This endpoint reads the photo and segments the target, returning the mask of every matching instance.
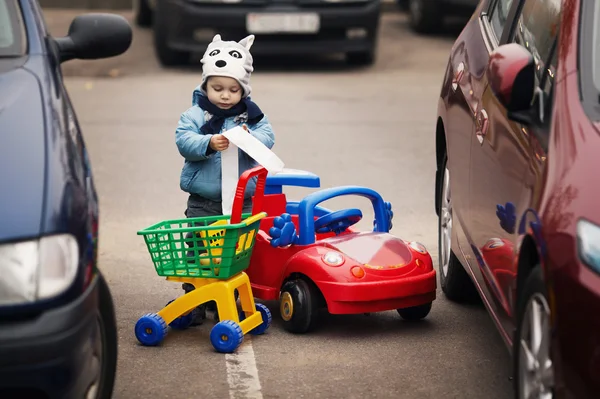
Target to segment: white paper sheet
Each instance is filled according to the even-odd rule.
[[[273,174],[281,172],[284,167],[283,161],[272,151],[261,142],[240,126],[237,126],[233,128],[223,133],[223,134],[230,142],[234,144],[255,160]]]
[[[239,178],[238,147],[230,141],[229,147],[225,150],[221,152],[221,163],[222,185],[222,209],[223,215],[231,215],[237,185]]]

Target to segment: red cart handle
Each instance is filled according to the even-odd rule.
[[[252,214],[254,215],[261,211],[264,196],[264,192],[268,171],[262,166],[258,166],[244,172],[239,179],[232,208],[231,224],[236,224],[241,222],[244,198],[247,184],[252,177],[258,176],[253,202]]]

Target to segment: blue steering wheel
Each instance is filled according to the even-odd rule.
[[[352,208],[332,212],[320,217],[314,222],[315,230],[318,233],[324,233],[333,232],[337,235],[344,231],[349,227],[359,222],[362,218],[362,213],[360,209]]]

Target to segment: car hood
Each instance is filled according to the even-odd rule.
[[[45,127],[40,88],[37,78],[24,68],[8,68],[4,61],[0,59],[0,131],[0,241],[16,240],[40,235],[42,220],[42,210],[44,202],[45,162]]]
[[[395,269],[410,264],[413,258],[410,250],[404,241],[388,233],[370,232],[363,232],[359,233],[342,235],[321,240],[320,243],[336,250],[354,259],[356,262],[376,268],[389,269]]]

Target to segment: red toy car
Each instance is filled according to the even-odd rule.
[[[355,186],[336,187],[313,192],[299,202],[288,201],[282,190],[283,185],[310,187],[319,187],[320,181],[316,175],[302,171],[286,170],[282,173],[268,176],[263,197],[260,177],[254,202],[253,214],[263,210],[268,216],[262,220],[257,236],[250,264],[246,272],[250,279],[254,296],[263,300],[279,300],[281,316],[287,331],[303,334],[315,326],[317,311],[325,306],[331,314],[357,314],[391,310],[396,309],[403,319],[418,320],[427,316],[436,296],[436,275],[431,258],[424,246],[416,242],[408,242],[389,234],[393,214],[390,203],[384,201],[378,193],[368,188]],[[348,209],[333,211],[319,207],[319,203],[342,195],[355,195],[368,198],[373,204],[375,216],[373,231],[360,232],[350,228],[363,218],[360,209]],[[258,169],[263,169],[260,174],[267,173],[261,166],[244,173],[256,174]]]

